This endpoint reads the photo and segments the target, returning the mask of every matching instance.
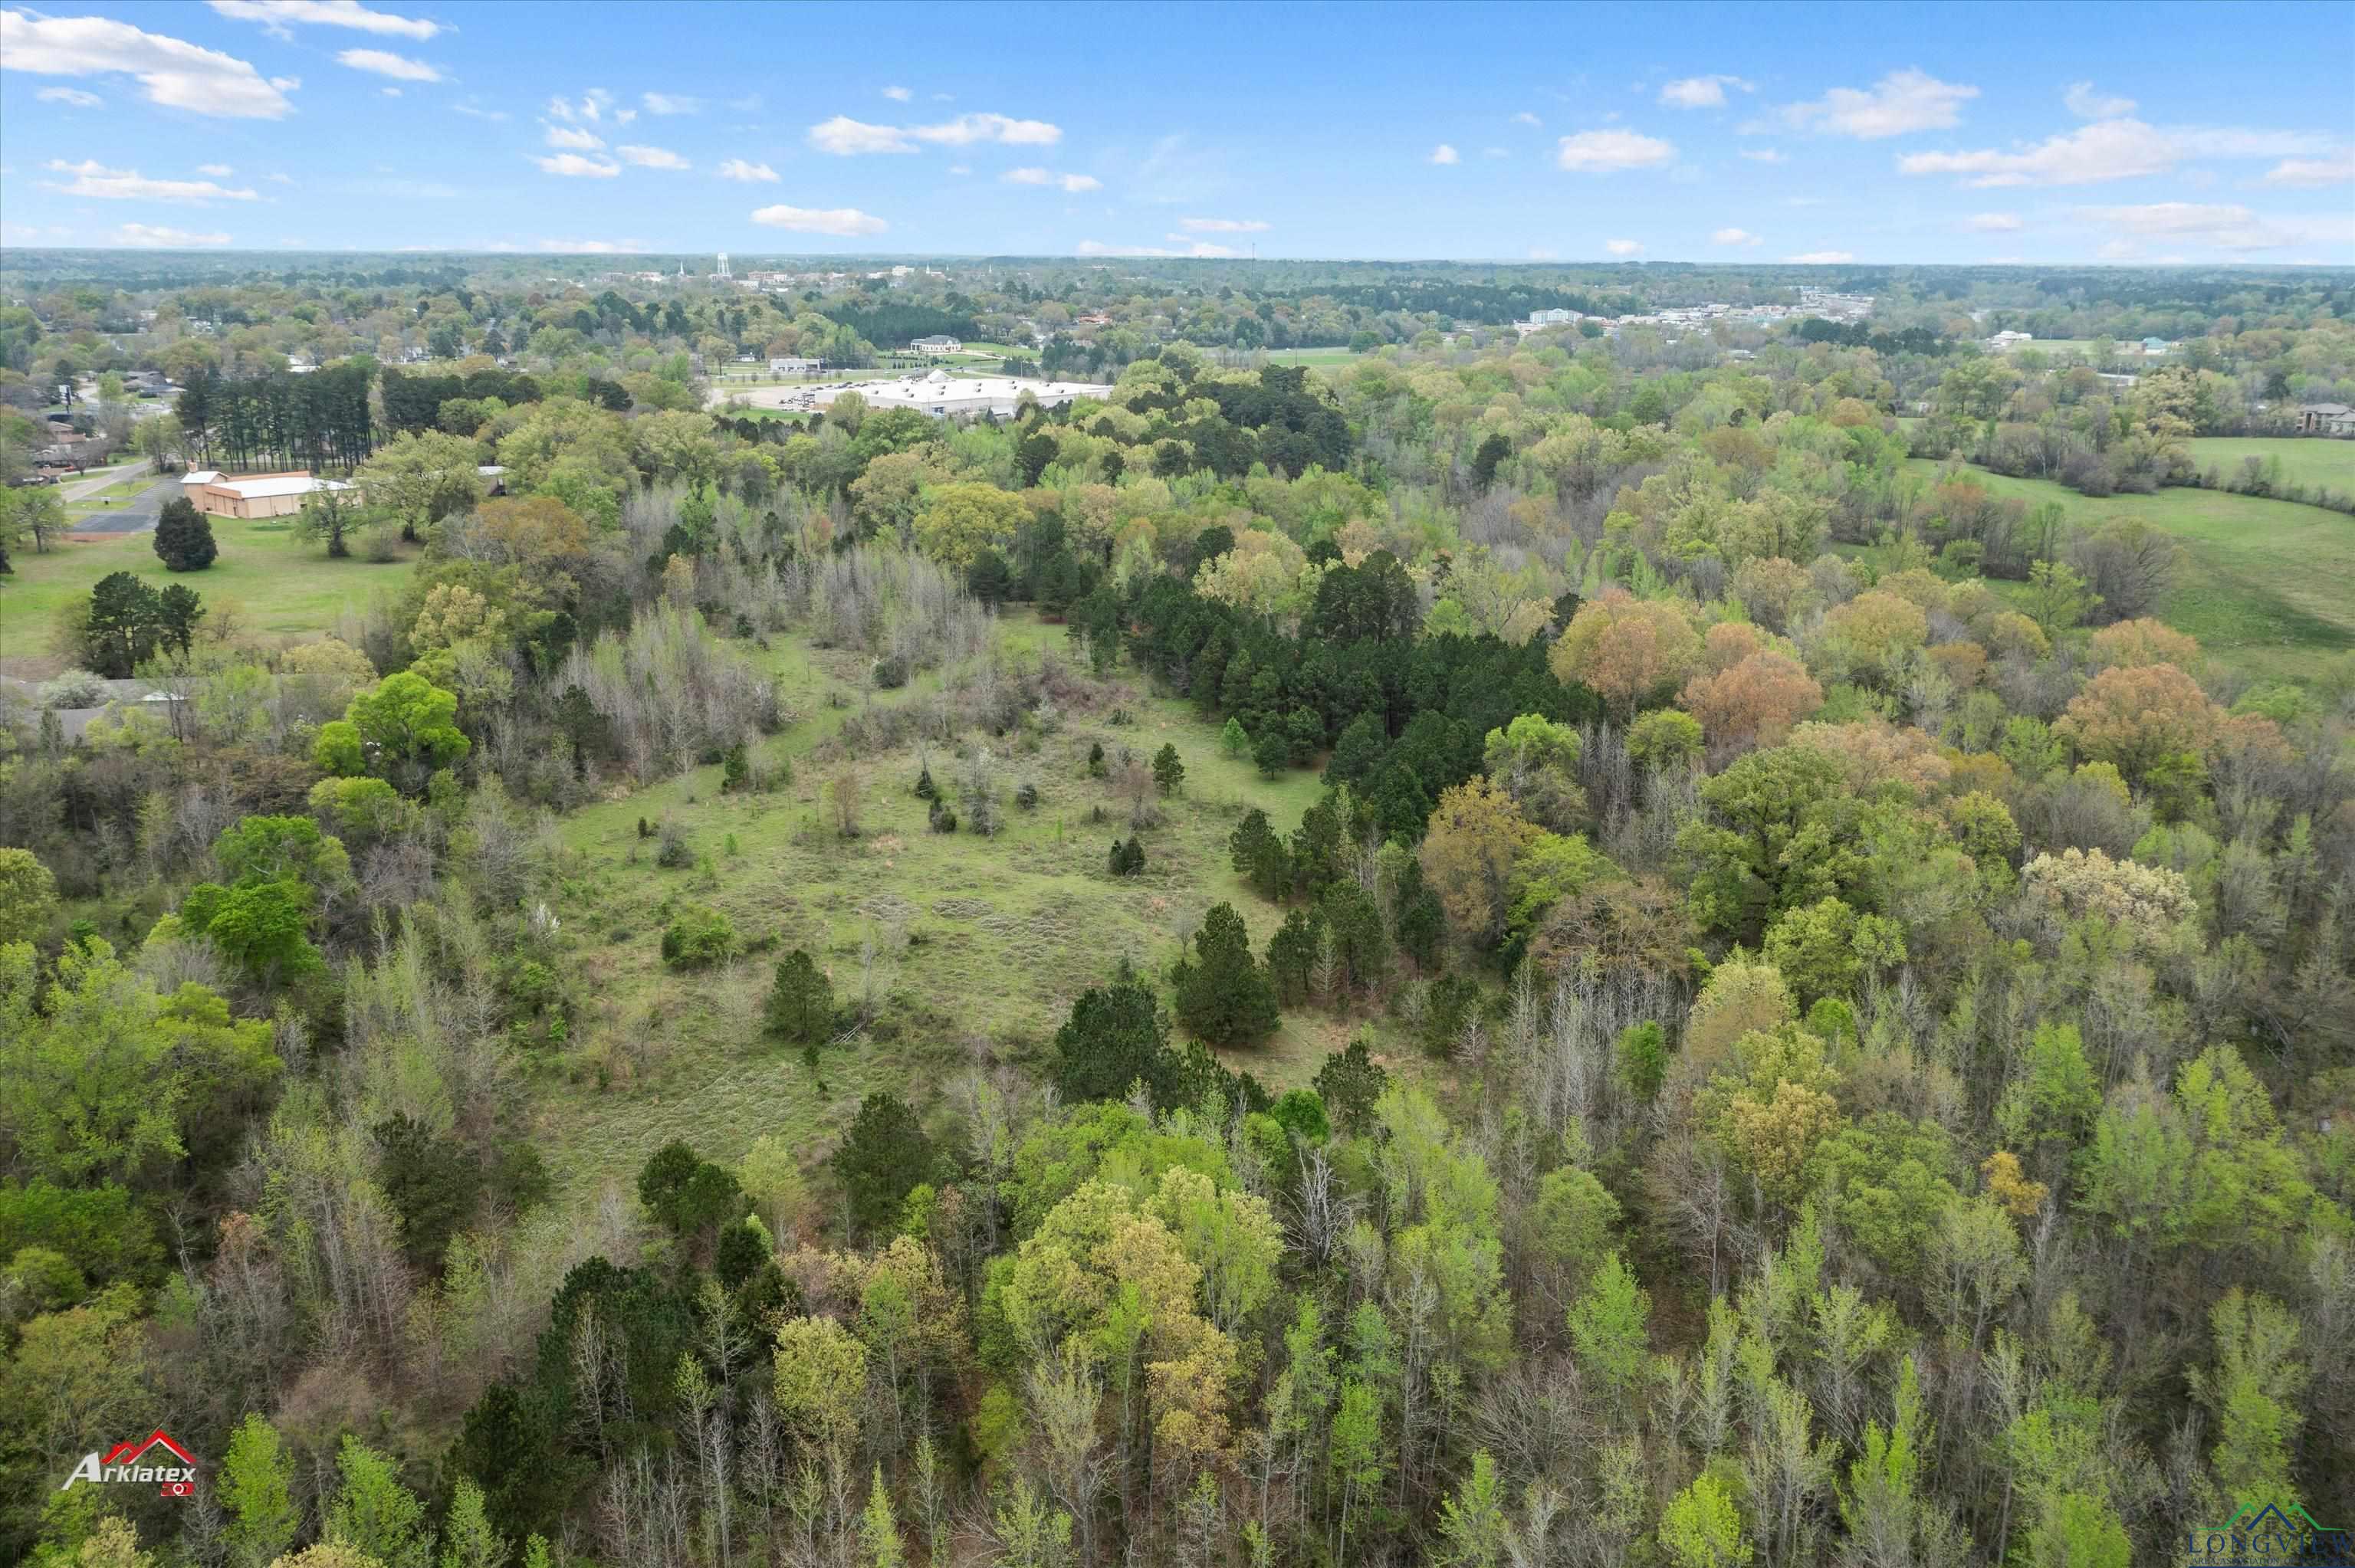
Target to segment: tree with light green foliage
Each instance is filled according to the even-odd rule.
[[[1658,1542],[1674,1568],[1742,1568],[1753,1560],[1753,1548],[1742,1531],[1740,1514],[1732,1499],[1715,1477],[1705,1473],[1675,1497],[1662,1515],[1657,1530]]]
[[[402,1483],[390,1457],[346,1435],[338,1452],[336,1489],[325,1512],[324,1539],[347,1545],[391,1568],[426,1568],[431,1559],[432,1533],[423,1529],[424,1507]]]
[[[469,1478],[459,1478],[441,1535],[442,1548],[438,1568],[506,1568],[513,1554],[506,1543],[498,1536],[487,1519],[483,1490]]]
[[[249,1414],[233,1436],[221,1463],[215,1492],[229,1519],[223,1535],[232,1561],[245,1568],[262,1568],[290,1548],[301,1525],[302,1512],[292,1498],[293,1459],[283,1449],[277,1431],[260,1414]]]
[[[58,906],[55,876],[29,849],[0,847],[0,945],[20,942],[31,943],[45,934]]]
[[[1567,1327],[1582,1371],[1592,1378],[1621,1420],[1632,1418],[1642,1382],[1649,1365],[1648,1321],[1651,1299],[1615,1250],[1606,1255],[1583,1291],[1567,1312]]]
[[[2188,1373],[2193,1393],[2208,1412],[2217,1437],[2211,1456],[2219,1489],[2227,1499],[2267,1501],[2286,1508],[2296,1497],[2291,1464],[2304,1416],[2298,1403],[2310,1378],[2307,1364],[2297,1358],[2299,1330],[2296,1319],[2277,1302],[2233,1286],[2210,1312],[2215,1356],[2213,1369],[2195,1367]]]

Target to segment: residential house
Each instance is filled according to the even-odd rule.
[[[2355,437],[2355,408],[2341,403],[2318,403],[2300,406],[2297,411],[2297,429],[2300,434],[2331,437]]]
[[[934,334],[914,340],[911,344],[911,351],[926,355],[943,355],[960,353],[963,348],[962,341],[944,334]]]

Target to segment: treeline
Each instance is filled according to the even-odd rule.
[[[240,471],[265,468],[348,471],[368,459],[381,438],[370,408],[371,373],[365,366],[343,365],[300,375],[280,372],[251,377],[226,377],[208,368],[189,376],[176,409],[185,439],[202,465]]]
[[[454,399],[497,399],[508,406],[539,401],[543,394],[539,380],[527,374],[488,367],[467,375],[415,373],[387,366],[381,372],[382,398],[386,422],[393,433],[417,433],[435,429],[442,405]],[[595,398],[602,406],[620,411],[630,408],[629,395],[614,382],[607,381],[593,384],[600,390]]]
[[[1835,344],[1850,347],[1870,348],[1881,355],[1903,353],[1935,355],[1949,352],[1956,344],[1930,327],[1916,325],[1894,333],[1873,328],[1868,321],[1836,323],[1821,317],[1808,317],[1800,323],[1795,334],[1803,342]]]
[[[852,330],[860,338],[873,344],[901,345],[922,336],[947,335],[962,340],[980,336],[979,327],[970,313],[891,301],[871,302],[857,299],[819,305],[820,314]]]

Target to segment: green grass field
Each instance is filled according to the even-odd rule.
[[[1979,471],[1976,476],[1993,493],[2034,504],[2059,502],[2073,525],[2093,526],[2112,518],[2137,518],[2181,540],[2186,556],[2174,586],[2158,608],[2162,620],[2199,639],[2205,648],[2254,677],[2301,683],[2313,677],[2315,658],[2355,649],[2355,517],[2308,505],[2190,488],[2169,489],[2148,495],[2089,499],[2050,481],[2015,479]],[[1935,463],[1913,459],[1916,471],[1935,472]]]
[[[1266,363],[1284,366],[1307,366],[1321,368],[1337,368],[1363,356],[1346,347],[1330,346],[1289,350],[1267,351],[1263,356]]]
[[[378,591],[398,592],[406,577],[404,561],[381,567],[357,559],[328,560],[318,545],[299,546],[292,539],[291,519],[241,520],[216,516],[211,521],[219,554],[211,567],[194,573],[170,574],[153,549],[153,531],[62,541],[44,554],[23,548],[12,556],[14,575],[0,578],[0,668],[20,676],[49,673],[49,634],[57,610],[112,572],[129,571],[156,588],[176,580],[195,588],[215,615],[233,609],[238,625],[249,635],[304,641],[332,633],[345,608],[360,609]]]
[[[2355,495],[2355,440],[2318,439],[2198,438],[2186,442],[2195,466],[2203,473],[2213,467],[2229,482],[2248,458],[2279,461],[2284,481]]]
[[[716,767],[572,813],[559,828],[569,863],[558,913],[585,985],[566,1054],[535,1090],[536,1137],[575,1198],[629,1175],[663,1142],[685,1137],[707,1158],[734,1160],[761,1134],[783,1134],[814,1164],[850,1120],[863,1094],[889,1089],[930,1110],[967,1070],[1000,1060],[1037,1068],[1073,1000],[1125,959],[1154,974],[1176,954],[1178,928],[1218,900],[1234,904],[1263,949],[1283,913],[1252,895],[1231,872],[1226,841],[1244,810],[1256,804],[1287,834],[1322,789],[1312,769],[1264,781],[1248,762],[1226,758],[1190,705],[1124,686],[1117,700],[1133,722],[1114,726],[1108,704],[1042,735],[993,741],[1006,825],[996,837],[930,832],[912,747],[844,764],[827,745],[859,705],[917,703],[940,689],[937,673],[890,694],[863,692],[864,659],[780,638],[773,663],[799,720],[767,746],[770,758],[794,763],[794,780],[768,795],[722,795]],[[777,959],[802,946],[831,974],[838,1002],[857,993],[870,940],[886,999],[868,1039],[822,1054],[823,1089],[797,1050],[762,1038],[758,1012]],[[1085,777],[1085,756],[1094,741],[1146,758],[1173,743],[1188,768],[1182,794],[1156,800],[1164,820],[1139,835],[1149,859],[1141,877],[1115,880],[1104,869],[1110,842],[1128,833],[1126,805],[1107,782]],[[776,948],[702,975],[672,975],[659,963],[659,936],[673,906],[694,902],[722,909],[746,941],[774,935]],[[1275,1088],[1305,1083],[1364,1020],[1302,1011],[1263,1046],[1227,1056]],[[658,869],[639,818],[677,822],[712,869]],[[847,842],[835,835],[824,786],[844,766],[863,783],[862,835]],[[1016,611],[1006,626],[1010,658],[1062,645],[1063,630]],[[962,765],[954,748],[932,749],[933,779],[953,800]],[[1038,783],[1041,801],[1028,813],[1011,804],[1023,780]]]

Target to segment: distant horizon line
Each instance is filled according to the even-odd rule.
[[[866,252],[851,253],[730,252],[731,266],[745,260],[773,258],[806,261],[911,263],[917,261],[1050,262],[1108,268],[1122,262],[1170,262],[1254,266],[1310,261],[1397,266],[1580,267],[1626,269],[1663,266],[1749,271],[1774,270],[1839,271],[1845,270],[1899,268],[2027,270],[2057,268],[2121,271],[2213,270],[2262,271],[2275,270],[2355,271],[2355,260],[2183,261],[2071,260],[2014,261],[1854,260],[1840,262],[1747,261],[1667,257],[1581,259],[1577,258],[1400,257],[1336,255],[1202,257],[1197,256],[1088,256],[1008,252]],[[207,257],[397,256],[493,258],[518,260],[678,259],[721,254],[719,248],[674,250],[547,250],[337,247],[251,248],[248,247],[43,246],[0,245],[0,257],[91,254],[112,256]]]

